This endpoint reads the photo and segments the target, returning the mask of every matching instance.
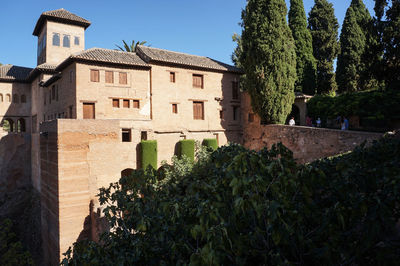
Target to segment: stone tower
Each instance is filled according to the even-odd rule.
[[[56,9],[58,10],[49,11],[42,13],[36,24],[33,33],[33,35],[38,37],[37,56],[37,65],[47,63],[45,64],[57,65],[69,56],[74,53],[82,51],[85,49],[85,29],[90,26],[90,22],[64,9]]]

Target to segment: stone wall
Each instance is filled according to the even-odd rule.
[[[246,128],[244,132],[244,146],[250,149],[259,150],[264,147],[270,148],[275,143],[281,142],[293,152],[295,158],[300,163],[307,163],[322,158],[335,155],[353,150],[357,146],[365,141],[370,142],[381,137],[383,134],[366,132],[350,131],[345,131],[330,129],[295,126],[275,125],[261,125],[257,124]]]

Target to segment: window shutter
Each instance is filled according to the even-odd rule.
[[[204,103],[202,102],[193,102],[193,109],[194,119],[197,120],[204,120]]]
[[[201,75],[193,74],[193,87],[199,88],[203,88],[203,75]]]
[[[105,71],[105,82],[108,83],[114,83],[113,76],[113,71]]]
[[[94,103],[83,103],[83,119],[94,119],[95,117],[95,107]]]
[[[232,84],[232,99],[238,99],[239,97],[238,98],[239,83],[235,81],[233,81]]]
[[[139,105],[139,100],[133,100],[133,108],[135,108],[139,109],[140,103]]]
[[[127,84],[127,73],[123,72],[120,72],[119,75],[119,83],[125,85]]]
[[[99,70],[91,70],[91,76],[90,78],[92,82],[99,82]]]
[[[123,107],[125,108],[129,108],[130,106],[130,100],[126,99],[124,99],[123,102]]]
[[[170,82],[175,83],[175,72],[170,72]]]
[[[118,108],[119,108],[119,99],[113,99],[112,101],[113,107]]]

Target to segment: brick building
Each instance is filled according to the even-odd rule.
[[[37,66],[33,69],[11,65],[0,66],[0,93],[1,141],[7,142],[10,135],[20,140],[17,148],[0,160],[0,167],[14,167],[10,179],[29,179],[35,190],[39,192],[41,200],[41,225],[44,257],[49,264],[56,264],[70,245],[78,239],[95,237],[96,225],[91,214],[96,208],[96,195],[99,188],[119,179],[121,174],[137,167],[138,144],[143,139],[154,139],[158,141],[158,161],[170,160],[180,139],[193,139],[201,141],[205,138],[217,138],[219,146],[231,142],[240,142],[242,133],[240,112],[241,104],[238,82],[241,73],[239,69],[209,58],[138,45],[136,52],[127,52],[98,48],[85,49],[85,29],[90,26],[90,22],[63,9],[42,13],[32,33],[38,38],[37,48]],[[17,160],[15,156],[22,148],[27,155]]]

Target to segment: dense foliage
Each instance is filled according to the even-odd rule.
[[[34,265],[32,258],[29,252],[25,251],[21,243],[18,239],[16,234],[13,231],[12,225],[12,221],[8,219],[4,219],[6,220],[0,221],[0,265],[6,266],[19,265]]]
[[[202,143],[202,145],[210,148],[213,150],[219,149],[218,148],[218,142],[216,138],[212,138],[208,139],[204,139]]]
[[[295,84],[295,90],[310,95],[314,95],[316,91],[316,61],[313,55],[312,38],[311,33],[307,27],[307,20],[304,8],[303,0],[290,0],[290,7],[288,16],[289,24],[295,42],[296,52],[296,66],[297,78]]]
[[[260,115],[261,119],[267,123],[284,123],[288,114],[290,113],[294,99],[294,85],[296,78],[296,58],[294,41],[286,20],[287,8],[284,0],[249,0],[246,7],[242,13],[242,21],[243,31],[241,37],[239,50],[240,56],[240,65],[243,69],[245,73],[244,89],[250,93],[253,110]]]
[[[63,265],[291,265],[394,265],[400,258],[399,232],[395,232],[395,225],[400,216],[400,139],[385,138],[367,148],[361,146],[351,153],[341,156],[316,162],[305,166],[296,164],[290,151],[281,145],[274,146],[271,150],[250,151],[238,145],[223,146],[208,156],[203,156],[195,163],[174,161],[172,166],[165,165],[158,171],[136,170],[131,177],[121,178],[120,182],[100,190],[100,203],[105,206],[104,213],[113,229],[102,236],[101,245],[91,242],[74,243],[74,249],[67,252]]]
[[[141,164],[140,164],[142,168],[147,169],[149,165],[150,166],[155,169],[157,169],[157,164],[158,156],[157,158],[158,153],[157,146],[157,141],[155,140],[142,140],[140,143],[140,156]]]
[[[336,75],[336,79],[339,92],[349,92],[367,89],[368,82],[362,82],[365,75],[364,73],[370,70],[370,66],[366,61],[370,60],[365,57],[365,51],[369,48],[368,43],[369,26],[371,25],[372,19],[362,0],[352,0],[345,17],[340,38],[340,52],[338,56]]]
[[[309,116],[314,117],[321,117],[324,121],[327,117],[331,119],[340,116],[345,116],[349,117],[354,115],[366,120],[371,120],[371,124],[375,121],[381,123],[389,120],[400,119],[400,91],[370,91],[368,92],[350,93],[344,94],[334,97],[326,95],[319,95],[314,97],[307,102],[307,108]]]
[[[334,13],[333,5],[326,0],[316,0],[314,5],[310,11],[308,21],[312,36],[314,58],[317,60],[317,94],[329,94],[337,90],[337,83],[336,85],[333,63],[337,56],[339,51],[338,32],[339,25]]]
[[[186,156],[188,158],[192,161],[194,161],[195,151],[195,140],[191,139],[185,139],[179,141],[178,150],[178,154],[179,158],[182,158],[182,156]]]

